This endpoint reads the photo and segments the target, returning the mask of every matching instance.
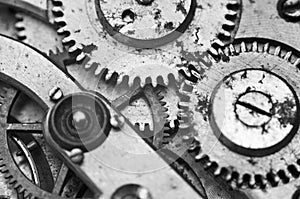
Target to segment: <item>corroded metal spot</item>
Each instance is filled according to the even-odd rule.
[[[190,11],[191,5],[192,0],[177,0],[159,1],[147,0],[129,1],[119,0],[117,1],[109,1],[101,2],[101,9],[106,19],[110,25],[121,33],[132,38],[144,40],[155,39],[163,37],[176,30],[185,20],[187,15]]]
[[[224,79],[217,87],[214,91],[212,99],[212,125],[221,142],[234,151],[251,156],[264,156],[278,150],[286,144],[292,138],[298,127],[296,120],[298,113],[298,100],[296,95],[292,88],[287,83],[284,79],[273,73],[265,70],[257,69],[245,69],[231,74]]]

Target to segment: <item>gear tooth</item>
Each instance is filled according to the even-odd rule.
[[[206,169],[206,170],[210,168],[211,168],[213,163],[210,161],[208,161],[204,163],[204,169]],[[199,158],[202,159],[202,158],[203,157]]]
[[[59,26],[59,28],[58,32],[60,33],[64,33],[69,32],[66,28],[65,24],[66,25],[65,19],[62,15],[61,17],[57,17],[54,19],[54,23]],[[65,30],[62,32],[60,31]]]
[[[62,7],[58,6],[54,6],[51,11],[52,11],[52,13],[56,16],[62,16],[63,15],[63,11]]]
[[[230,39],[231,37],[231,32],[228,31],[224,29],[222,29],[220,33],[223,37],[226,37]],[[220,46],[223,47],[226,45],[222,42]],[[219,41],[218,44],[220,43]]]
[[[25,29],[23,21],[18,21],[15,23],[15,27],[17,30],[21,30]]]
[[[196,155],[195,158],[196,161],[199,161],[205,158],[204,157],[203,155],[199,153],[199,154]],[[207,169],[207,166],[206,167]]]
[[[274,55],[277,56],[279,56],[281,51],[281,47],[279,46],[278,45],[275,49]]]
[[[145,131],[145,124],[144,123],[140,123],[139,127],[140,129],[140,131]]]
[[[226,16],[237,17],[238,14],[239,13],[233,10],[228,10]]]
[[[115,72],[107,69],[108,72],[106,73],[105,77],[105,81],[107,81],[112,78],[112,76],[114,73]]]
[[[255,186],[256,188],[256,182],[254,177],[250,175],[249,186],[254,188]]]
[[[258,52],[258,45],[257,41],[254,41],[252,45],[252,51],[257,52]]]
[[[263,50],[266,54],[267,53],[269,52],[270,44],[268,43],[267,42],[264,46]]]
[[[72,42],[73,41],[74,41],[72,37],[71,36],[67,36],[63,38],[62,41],[63,44],[66,45]],[[63,29],[58,29],[58,33],[64,33],[67,32]],[[71,52],[75,51],[74,47],[73,50],[71,47],[73,46],[71,46],[69,49],[70,53]],[[71,48],[71,51],[70,49]]]
[[[196,141],[195,140],[191,143],[193,144],[190,144],[188,151],[189,149],[189,152],[195,152],[195,151],[200,149],[200,144]]]
[[[268,182],[266,178],[264,177],[262,177],[262,186],[260,186],[264,188],[268,186]]]
[[[76,56],[76,61],[79,62],[83,61],[87,56],[84,52],[81,52],[80,54]]]
[[[225,23],[225,25],[229,26],[230,28],[234,28],[236,25],[236,23],[230,20],[226,20]],[[235,15],[237,14],[236,12]],[[231,37],[231,34],[230,35]]]
[[[229,172],[228,173],[224,175],[224,179],[228,182],[230,182],[232,179],[232,174],[233,173]]]
[[[168,78],[168,82],[167,86],[170,88],[177,88],[177,83],[175,75],[173,73],[169,73],[171,74],[168,74],[167,80]]]
[[[158,83],[159,84],[156,79],[154,80],[152,80],[152,85],[154,88],[157,87]]]
[[[212,48],[209,48],[208,53],[210,53],[213,57],[214,59],[217,55],[218,57],[218,53],[217,49],[214,48],[214,47],[210,47]]]
[[[299,68],[300,64],[300,58],[297,58],[293,65],[297,68]]]
[[[230,55],[236,55],[237,54],[235,48],[231,43],[229,46]]]
[[[284,57],[285,60],[290,61],[291,55],[292,57],[292,52],[290,51],[286,53]]]
[[[237,187],[241,188],[242,187],[243,187],[245,183],[243,177],[239,175],[240,176],[236,179],[236,183]]]
[[[66,28],[67,27],[63,26],[57,29],[57,33],[60,35],[65,34],[69,34],[69,33]],[[62,41],[62,42],[66,43],[67,42],[63,42],[67,40],[65,37]],[[54,23],[59,23],[56,19],[56,22]]]
[[[220,40],[221,39],[216,39],[215,41],[214,39],[213,45],[216,45],[220,48],[225,46],[225,43]],[[227,34],[225,30],[222,31],[224,32],[220,33],[226,36],[229,36],[225,34]],[[229,35],[230,37],[230,32]]]
[[[239,45],[241,45],[241,52],[247,52],[247,50],[245,42],[243,42]]]
[[[218,167],[217,167],[214,172],[215,177],[216,176],[220,176],[221,174],[222,168]]]

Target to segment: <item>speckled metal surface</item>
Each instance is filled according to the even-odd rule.
[[[196,190],[200,198],[217,199],[261,199],[294,199],[299,197],[300,155],[299,140],[299,71],[300,57],[298,36],[300,2],[296,0],[218,0],[214,1],[182,0],[159,1],[147,0],[0,0],[0,33],[25,43],[33,48],[1,36],[4,45],[0,48],[2,60],[0,82],[4,80],[15,93],[17,88],[23,92],[6,104],[7,94],[0,95],[1,107],[12,107],[0,115],[3,119],[1,129],[7,125],[8,130],[2,130],[0,161],[0,198],[97,198],[101,195],[113,199],[128,197],[143,198],[195,198]],[[45,122],[42,129],[40,122],[50,120],[51,112],[45,117],[47,109],[60,101],[68,93],[74,93],[73,89],[91,91],[102,96],[112,115],[109,123],[113,128],[107,140],[93,151],[74,148],[69,151],[58,144],[58,138],[52,139],[53,128],[49,122]],[[141,173],[136,177],[120,170],[153,168],[154,160],[166,167],[166,172]],[[150,155],[143,161],[135,154],[150,151]],[[44,103],[37,105],[37,97],[32,93],[37,93]],[[19,132],[31,132],[35,136],[18,135]],[[85,116],[76,122],[85,123],[89,121]],[[115,169],[99,164],[100,159]],[[131,124],[139,130],[137,138]],[[119,146],[110,145],[111,140]],[[43,129],[47,139],[41,133]],[[150,147],[143,142],[140,135]],[[64,160],[59,161],[57,155]],[[53,148],[58,154],[52,153]]]

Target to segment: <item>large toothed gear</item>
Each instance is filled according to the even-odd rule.
[[[57,17],[55,21],[61,28],[57,31],[61,34],[67,35],[62,43],[69,48],[70,53],[77,57],[78,63],[83,62],[84,67],[73,70],[73,75],[79,82],[81,78],[79,74],[84,73],[84,69],[92,68],[96,66],[98,69],[94,72],[98,74],[106,68],[110,71],[107,79],[115,72],[131,78],[140,77],[143,83],[149,75],[153,81],[156,81],[157,77],[161,76],[166,80],[166,75],[163,71],[177,75],[176,70],[176,65],[184,65],[187,61],[196,64],[201,61],[202,53],[211,47],[214,42],[217,45],[222,45],[231,41],[237,29],[241,13],[241,1],[219,1],[175,0],[165,2],[157,1],[148,2],[146,5],[142,2],[133,0],[112,2],[101,1],[97,0],[89,1],[77,1],[69,0],[63,1],[55,0],[53,4],[57,5],[52,10]],[[155,65],[148,66],[152,61]],[[77,27],[80,22],[80,28]]]
[[[195,135],[195,142],[191,149],[197,160],[206,159],[206,167],[213,169],[215,175],[222,175],[232,186],[253,188],[279,185],[281,183],[287,183],[299,177],[300,166],[299,155],[300,151],[299,144],[299,98],[300,93],[299,84],[299,66],[300,60],[298,51],[286,45],[272,40],[247,38],[238,40],[220,51],[219,60],[227,60],[213,63],[211,67],[203,73],[198,72],[198,80],[191,92],[185,93],[189,96],[184,103],[188,107],[186,112],[193,111]]]

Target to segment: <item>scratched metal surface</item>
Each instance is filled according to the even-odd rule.
[[[300,49],[299,38],[300,0],[172,0],[168,1],[142,0],[111,1],[107,0],[0,0],[0,33],[33,47],[33,49],[11,42],[9,50],[0,53],[8,63],[16,63],[20,65],[40,60],[40,65],[28,66],[24,70],[25,79],[19,76],[22,67],[0,71],[13,76],[16,80],[34,90],[49,104],[58,102],[66,91],[71,94],[71,89],[65,89],[63,94],[59,88],[37,90],[41,84],[48,88],[55,81],[56,75],[64,88],[72,88],[70,79],[65,80],[64,72],[85,89],[100,93],[114,104],[120,105],[120,111],[140,132],[155,152],[161,153],[181,177],[173,177],[185,185],[179,188],[166,178],[175,174],[173,170],[164,173],[167,177],[160,180],[157,173],[140,179],[151,187],[138,186],[116,190],[114,195],[108,196],[122,179],[135,179],[113,171],[103,177],[100,169],[91,174],[90,169],[96,167],[88,154],[76,149],[67,153],[67,158],[63,155],[63,161],[52,151],[56,149],[44,138],[40,124],[44,120],[46,112],[36,101],[35,96],[22,86],[22,93],[16,96],[13,88],[7,93],[5,84],[1,83],[1,108],[13,107],[1,114],[3,126],[11,123],[9,131],[39,132],[39,135],[19,135],[15,132],[7,138],[6,132],[1,132],[0,172],[0,198],[22,199],[27,198],[92,198],[94,187],[91,182],[97,182],[96,186],[103,187],[107,192],[103,194],[109,198],[126,198],[152,199],[148,188],[157,190],[152,196],[164,191],[174,197],[187,198],[194,194],[188,186],[193,186],[201,198],[216,199],[298,199],[300,191],[299,103],[300,89],[299,83]],[[117,117],[109,123],[118,126],[123,120]],[[187,190],[186,197],[183,192],[174,196],[177,190]],[[126,147],[124,140],[119,140],[115,142]],[[113,186],[101,186],[116,180]],[[161,148],[169,150],[173,153],[161,152]],[[52,70],[41,67],[51,64]],[[149,149],[144,144],[139,149]],[[29,61],[27,54],[35,58]],[[164,188],[156,188],[164,182]],[[77,169],[70,172],[69,166]],[[17,81],[10,81],[15,87]],[[80,164],[86,156],[86,163]],[[102,184],[99,179],[106,179]],[[12,97],[17,97],[11,102]]]

